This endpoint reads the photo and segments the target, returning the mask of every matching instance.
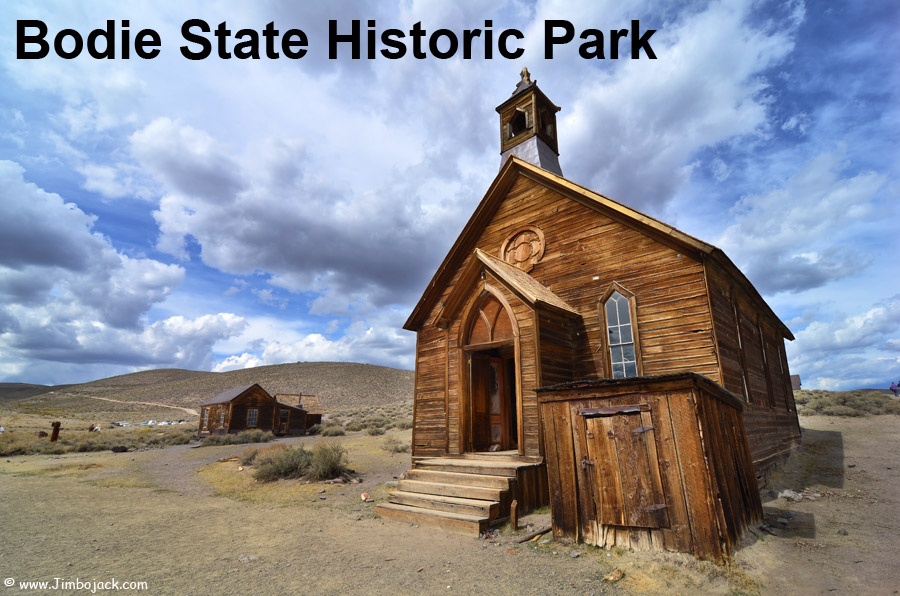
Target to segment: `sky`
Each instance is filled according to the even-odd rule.
[[[50,384],[81,382],[145,369],[172,368],[218,371],[297,361],[354,361],[412,369],[416,336],[401,327],[499,169],[499,118],[494,108],[510,96],[525,66],[547,96],[563,109],[558,114],[560,163],[566,177],[724,249],[796,336],[787,346],[790,367],[806,387],[838,390],[885,386],[900,378],[900,149],[900,5],[891,0],[816,1],[548,1],[240,2],[29,2],[13,0],[0,4],[0,381]],[[347,44],[328,56],[329,20],[344,34],[358,18],[362,31],[410,30],[418,21],[426,31],[492,29],[492,58],[476,43],[472,58],[413,57],[411,41],[403,59],[352,57]],[[238,29],[298,29],[306,33],[308,53],[301,58],[222,59],[215,48],[203,61],[183,57],[182,25],[191,18]],[[633,20],[646,33],[656,58],[631,56],[627,38],[617,59],[580,57],[581,31],[631,29]],[[58,57],[51,41],[62,29],[73,29],[85,38],[115,20],[116,58]],[[16,22],[39,19],[48,27],[49,55],[41,59],[16,59]],[[122,58],[121,29],[157,31],[161,49],[156,59]],[[545,24],[555,19],[572,22],[576,39],[545,57]],[[522,32],[520,58],[503,58],[495,40],[507,28]],[[71,35],[61,49],[73,50]]]

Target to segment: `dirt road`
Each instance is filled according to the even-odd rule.
[[[390,455],[378,448],[383,437],[343,437],[353,466],[365,477],[362,485],[306,485],[290,482],[258,486],[236,462],[214,463],[218,458],[243,452],[243,446],[194,449],[182,447],[117,455],[108,453],[13,457],[0,460],[0,579],[117,579],[149,582],[148,594],[479,594],[728,594],[895,594],[900,587],[894,544],[900,528],[898,505],[900,493],[900,417],[885,416],[865,419],[802,418],[804,447],[775,480],[772,491],[791,489],[806,496],[798,502],[763,493],[771,533],[755,528],[730,566],[719,566],[674,553],[636,553],[543,541],[517,545],[507,529],[496,540],[479,540],[375,518],[373,504],[360,501],[360,491],[370,492],[380,500],[389,489],[384,484],[409,466],[409,455]],[[624,571],[624,579],[613,585],[602,578],[615,568]],[[548,519],[545,514],[525,519],[537,525]],[[29,593],[2,587],[0,594]],[[311,442],[321,439],[309,437],[291,441]]]
[[[174,406],[156,402],[134,401],[127,401],[95,396],[81,395],[80,397],[124,404],[129,404],[159,407],[180,410],[190,415],[199,416],[199,412],[195,409],[186,407]]]

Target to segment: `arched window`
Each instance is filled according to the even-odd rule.
[[[638,356],[635,343],[635,336],[632,318],[631,300],[616,289],[609,294],[603,305],[603,309],[607,331],[609,353],[612,378],[624,378],[639,376]]]
[[[501,341],[511,341],[514,336],[513,328],[509,317],[503,305],[492,295],[488,295],[480,305],[469,331],[467,344],[483,344]]]

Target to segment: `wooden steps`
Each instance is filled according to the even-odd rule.
[[[432,458],[417,461],[414,467],[424,469],[472,474],[515,477],[518,465],[509,461],[479,460],[468,458]]]
[[[477,537],[490,526],[490,520],[480,517],[409,506],[395,503],[386,503],[377,505],[376,512],[384,518],[424,525],[433,526],[457,533],[465,534]]]
[[[463,514],[483,518],[492,519],[496,517],[500,502],[478,499],[451,497],[438,495],[397,491],[392,495],[391,502],[398,504]]]
[[[497,521],[509,516],[510,504],[516,493],[517,468],[534,464],[509,456],[500,455],[489,457],[454,456],[417,460],[405,479],[398,483],[398,490],[389,496],[389,503],[376,505],[376,511],[381,517],[405,522],[438,527],[448,531],[477,536]]]
[[[472,474],[425,469],[414,469],[407,472],[407,479],[417,481],[441,483],[450,483],[460,485],[479,486],[477,487],[504,489],[509,487],[509,477],[488,475]]]

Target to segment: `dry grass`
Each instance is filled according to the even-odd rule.
[[[820,390],[802,390],[794,392],[795,401],[798,407],[798,413],[802,415],[817,415],[854,417],[889,414],[900,415],[900,400],[893,399],[887,391],[867,389],[839,392]]]
[[[37,432],[26,427],[13,428],[0,435],[0,456],[39,454],[55,455],[73,452],[89,452],[110,450],[114,447],[125,447],[130,451],[147,448],[158,448],[188,443],[197,438],[194,425],[149,427],[105,428],[95,432],[89,432],[83,422],[77,425],[72,421],[63,422],[58,442],[51,443],[48,437],[38,437]]]

